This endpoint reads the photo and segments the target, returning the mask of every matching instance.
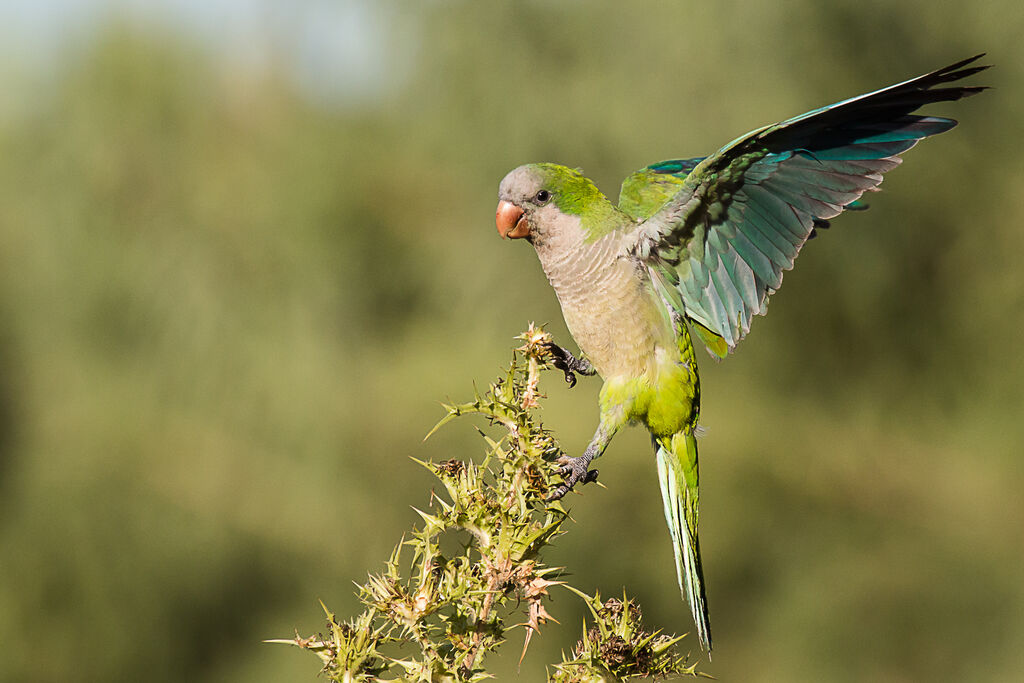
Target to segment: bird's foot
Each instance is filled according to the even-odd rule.
[[[596,371],[590,363],[590,362],[582,358],[578,359],[568,350],[552,342],[547,344],[547,349],[552,358],[552,363],[557,369],[562,370],[565,376],[565,381],[569,384],[570,388],[574,387],[577,381],[575,373],[590,376],[596,374]]]
[[[561,464],[559,473],[563,478],[563,483],[558,485],[547,497],[547,501],[556,501],[563,497],[578,483],[587,483],[596,482],[598,477],[598,470],[588,470],[592,458],[585,455],[573,458],[563,457],[558,460]]]

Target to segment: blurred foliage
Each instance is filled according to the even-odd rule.
[[[443,400],[505,365],[509,339],[530,319],[546,320],[557,341],[569,342],[554,298],[529,248],[499,243],[492,222],[497,181],[520,162],[546,160],[580,166],[610,194],[631,170],[661,159],[706,154],[746,130],[988,50],[993,92],[928,110],[961,119],[960,127],[911,151],[864,213],[843,217],[809,246],[751,335],[726,363],[703,362],[702,541],[717,653],[709,672],[725,680],[1017,680],[1024,667],[1024,473],[1024,356],[1019,352],[1024,311],[1024,172],[1018,151],[1024,130],[1024,52],[1020,3],[882,2],[701,3],[388,2],[395,62],[382,65],[378,96],[320,101],[292,82],[286,52],[265,66],[240,64],[169,23],[114,20],[59,47],[46,66],[23,63],[7,44],[1,76],[8,101],[0,117],[0,496],[0,680],[195,681],[308,680],[316,674],[307,657],[258,644],[269,635],[316,630],[315,597],[342,614],[358,610],[348,582],[376,565],[407,526],[431,476],[408,459],[473,452],[473,436],[449,431],[420,445]],[[548,562],[573,567],[575,584],[588,591],[628,584],[651,626],[673,632],[690,626],[677,592],[647,437],[635,429],[619,435],[601,462],[603,489],[570,501],[580,531],[563,538]],[[582,381],[573,391],[552,390],[545,418],[568,450],[584,448],[596,418],[596,382]],[[534,642],[521,677],[533,681],[574,639]],[[580,623],[584,606],[558,603],[562,623]],[[499,679],[515,676],[516,655],[495,660]]]

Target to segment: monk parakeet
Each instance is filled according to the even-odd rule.
[[[532,244],[559,301],[568,328],[583,354],[578,359],[562,347],[553,347],[557,364],[575,385],[575,374],[598,374],[605,380],[599,395],[600,420],[592,441],[580,457],[565,458],[560,471],[565,481],[550,496],[559,499],[577,483],[597,479],[589,466],[623,425],[634,421],[648,428],[654,445],[664,510],[673,545],[679,588],[691,608],[702,647],[710,653],[711,639],[698,539],[698,460],[696,434],[699,414],[700,385],[690,328],[716,358],[725,358],[748,332],[754,315],[766,313],[767,298],[781,286],[783,272],[791,268],[804,243],[845,209],[861,208],[857,200],[882,182],[882,174],[900,165],[900,156],[922,139],[954,128],[954,119],[915,115],[915,110],[932,102],[957,100],[983,90],[977,86],[948,85],[988,67],[974,65],[979,55],[916,78],[749,132],[706,157],[660,162],[637,171],[622,183],[618,205],[612,203],[579,171],[552,163],[531,163],[512,170],[500,183],[496,225],[503,238],[521,238]]]

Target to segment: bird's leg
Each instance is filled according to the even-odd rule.
[[[589,470],[589,463],[603,453],[615,432],[602,425],[598,429],[594,437],[582,455],[574,458],[563,457],[557,462],[562,463],[558,473],[563,477],[563,483],[557,486],[547,497],[547,501],[554,501],[561,498],[578,483],[597,482],[598,470]]]
[[[565,380],[569,384],[570,388],[574,387],[577,381],[575,372],[589,377],[597,373],[590,362],[585,359],[574,357],[572,353],[566,349],[552,342],[547,345],[548,352],[552,355],[552,364],[558,369],[562,370],[565,376]]]

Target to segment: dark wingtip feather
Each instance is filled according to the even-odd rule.
[[[991,67],[991,65],[968,66],[986,54],[982,53],[908,80],[872,94],[891,93],[924,92],[937,93],[955,90],[974,90],[979,86],[958,86],[954,88],[932,90],[936,86],[961,80],[981,72]]]
[[[964,68],[986,55],[986,53],[980,53],[974,56],[913,79],[904,85],[915,85],[927,89],[942,83],[948,83],[964,79],[991,68],[992,65],[980,65]],[[956,90],[962,93],[960,97],[970,96],[984,90],[987,86],[959,86],[955,88],[934,90],[931,92],[944,92],[948,90]]]
[[[957,80],[990,68],[993,65],[979,65],[966,69],[964,67],[975,62],[988,54],[984,52],[939,69],[925,75],[926,77],[933,76],[940,76],[947,80]]]
[[[980,65],[982,66],[972,67],[967,69],[963,69],[946,75],[945,77],[947,81],[959,80],[976,74],[991,68],[991,65]]]
[[[936,71],[942,72],[959,69],[978,60],[987,55],[987,53],[983,52],[975,55],[942,68]]]
[[[987,65],[969,66],[985,54],[980,54],[897,84],[816,110],[773,126],[756,139],[772,152],[795,148],[820,149],[826,146],[836,147],[856,141],[856,129],[866,123],[882,124],[895,122],[912,114],[920,108],[940,101],[953,101],[974,95],[986,89],[986,86],[961,85],[941,86],[973,75],[987,69]],[[949,129],[921,132],[923,138]],[[949,120],[951,128],[956,121]]]
[[[974,95],[986,90],[992,89],[992,86],[966,86],[959,89],[963,92],[962,97],[966,97]]]

